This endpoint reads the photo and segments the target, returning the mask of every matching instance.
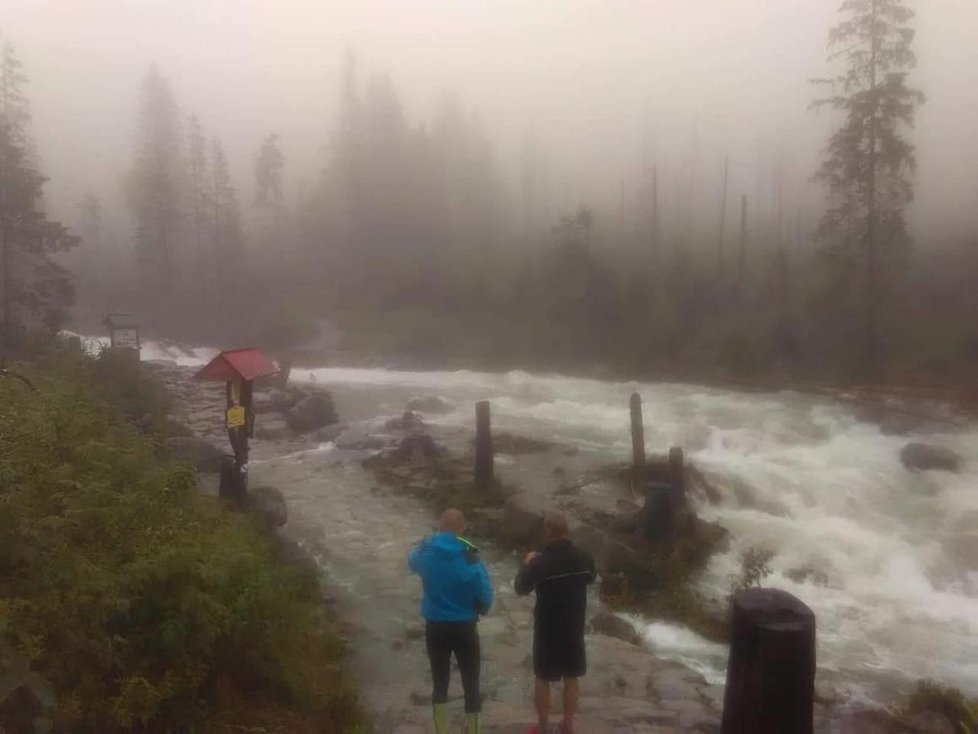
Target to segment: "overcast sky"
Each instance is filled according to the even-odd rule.
[[[441,92],[452,89],[480,113],[506,170],[514,170],[520,141],[532,132],[549,150],[564,202],[615,200],[623,179],[632,196],[646,157],[659,159],[668,175],[677,176],[680,166],[693,166],[703,197],[710,197],[725,156],[731,157],[733,193],[756,193],[759,149],[765,178],[777,151],[784,151],[792,193],[802,189],[831,121],[806,111],[813,92],[805,80],[825,73],[825,40],[838,4],[830,0],[279,0],[0,0],[0,31],[14,43],[30,77],[35,136],[50,183],[50,201],[61,210],[90,186],[104,199],[119,198],[123,174],[131,158],[137,89],[148,66],[155,62],[172,83],[183,112],[196,112],[210,132],[224,139],[245,201],[250,197],[253,154],[262,137],[272,131],[282,134],[293,180],[312,177],[325,160],[342,53],[349,45],[366,67],[390,72],[414,121],[428,116]],[[914,80],[929,95],[914,136],[920,155],[915,230],[928,234],[938,222],[955,231],[978,230],[978,0],[910,0],[917,16],[919,68]]]

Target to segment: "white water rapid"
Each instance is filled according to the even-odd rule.
[[[356,419],[399,412],[410,397],[438,396],[456,407],[448,414],[424,417],[436,424],[471,428],[474,400],[491,399],[494,428],[574,445],[596,464],[629,458],[628,397],[634,390],[643,397],[647,448],[654,453],[678,444],[723,493],[721,504],[697,508],[704,517],[722,523],[734,536],[729,552],[713,558],[700,583],[715,596],[726,595],[744,549],[760,545],[775,552],[767,584],[788,590],[810,605],[817,615],[819,673],[843,682],[853,693],[875,697],[914,678],[932,677],[978,695],[978,428],[898,437],[883,435],[876,426],[860,421],[844,405],[795,393],[747,394],[686,385],[613,382],[522,373],[404,372],[381,369],[328,368],[292,371],[295,381],[314,381],[333,390],[343,417]],[[722,680],[725,652],[684,629],[644,622],[644,636],[660,655],[677,657]],[[936,443],[955,449],[965,460],[960,474],[942,472],[910,473],[900,464],[899,451],[910,439]],[[203,364],[214,350],[185,350],[146,343],[143,359],[170,359],[186,365]]]

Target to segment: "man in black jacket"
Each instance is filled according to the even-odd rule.
[[[535,701],[539,725],[538,734],[546,733],[550,704],[550,682],[564,681],[564,690],[562,734],[572,734],[574,717],[579,696],[579,678],[586,673],[586,655],[584,639],[587,587],[596,578],[593,558],[587,552],[575,547],[568,538],[568,521],[563,513],[547,514],[544,524],[546,546],[542,552],[528,554],[515,580],[515,590],[520,597],[536,591],[533,657],[535,678]]]

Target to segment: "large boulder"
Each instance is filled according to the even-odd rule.
[[[402,439],[397,450],[397,457],[404,461],[419,462],[435,460],[441,451],[431,436],[427,434],[414,432],[409,434]]]
[[[332,400],[328,393],[322,392],[307,396],[294,405],[286,414],[286,421],[289,427],[297,433],[303,434],[311,432],[337,422],[338,420]]]
[[[625,619],[607,610],[603,610],[591,618],[590,625],[592,633],[599,634],[619,639],[634,645],[642,646],[643,642],[641,635],[637,632],[633,625]]]
[[[421,417],[412,411],[409,410],[404,412],[402,416],[388,420],[385,425],[385,429],[391,431],[406,431],[419,430],[424,428],[425,424]]]
[[[260,516],[268,529],[275,529],[285,524],[287,520],[287,506],[284,496],[278,489],[273,487],[260,486],[248,489],[246,499],[247,507]]]
[[[166,448],[171,456],[176,460],[189,462],[197,472],[219,473],[222,459],[226,452],[209,441],[195,436],[180,436],[167,439]]]
[[[905,468],[918,471],[939,470],[956,473],[960,472],[961,457],[954,451],[945,447],[928,444],[912,442],[907,444],[901,451],[900,458]]]

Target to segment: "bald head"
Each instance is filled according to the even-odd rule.
[[[547,513],[544,519],[544,527],[546,536],[548,540],[558,540],[567,538],[569,533],[568,521],[566,515],[561,512],[554,511]]]
[[[454,533],[456,535],[460,535],[464,533],[466,526],[465,518],[462,512],[451,507],[442,514],[440,522],[442,531]]]

